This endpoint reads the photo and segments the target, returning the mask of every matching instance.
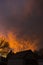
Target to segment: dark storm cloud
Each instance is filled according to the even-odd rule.
[[[13,30],[17,29],[17,35],[18,33],[17,37],[20,38],[26,38],[24,37],[29,38],[31,38],[33,40],[37,38],[40,38],[41,43],[40,41],[41,45],[40,43],[41,47],[43,44],[43,0],[11,0],[13,1],[9,0],[8,1],[6,0],[7,1],[4,0],[4,4],[2,0],[1,2],[2,4],[1,5],[1,9],[0,7],[1,11],[1,15],[4,17],[1,17],[5,20],[1,20],[0,24],[1,22],[1,28],[2,26],[5,30],[9,30],[13,29]],[[3,7],[4,7],[4,8],[3,9]]]

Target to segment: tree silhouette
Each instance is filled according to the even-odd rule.
[[[8,42],[2,39],[0,39],[0,61],[1,59],[0,65],[7,65],[7,58],[6,57],[10,49],[9,44]]]
[[[2,39],[1,41],[0,39],[0,48],[2,48],[9,47],[9,43]]]
[[[0,39],[0,53],[2,56],[6,56],[6,55],[9,51],[10,50],[9,43],[6,41],[2,39],[1,41]]]

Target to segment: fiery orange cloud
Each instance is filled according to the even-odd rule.
[[[5,36],[5,35],[0,33],[0,39],[4,39],[9,42],[9,47],[13,49],[14,53],[19,52],[24,50],[28,50],[31,49],[32,51],[37,50],[38,47],[37,46],[38,41],[36,40],[33,41],[35,42],[32,42],[28,40],[26,41],[22,39],[21,40],[17,40],[16,35],[15,36],[12,32],[8,32],[7,36]]]

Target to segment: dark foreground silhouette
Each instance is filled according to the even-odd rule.
[[[7,58],[1,57],[0,60],[0,65],[7,65]]]
[[[34,54],[31,50],[25,52],[27,52],[27,53],[24,58],[25,64],[23,65],[38,65],[38,63],[37,59]]]
[[[10,65],[14,65],[15,62],[15,59],[20,59],[21,60],[22,58],[23,62],[22,64],[19,64],[19,61],[18,64],[16,63],[15,65],[38,65],[37,59],[36,59],[34,54],[31,50],[27,50],[25,51],[19,52],[15,54],[11,51],[10,52],[7,56],[7,58],[5,58],[1,57],[1,61],[3,62],[0,62],[0,65],[8,65],[8,60],[14,60],[14,63]],[[11,62],[10,61],[10,63],[11,63]]]

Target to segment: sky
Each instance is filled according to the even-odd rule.
[[[22,39],[27,40],[32,40],[30,41],[38,40],[38,44],[37,42],[38,48],[43,48],[43,0],[0,0],[0,32],[1,32],[5,34],[9,31],[13,31],[14,34],[16,34],[18,40]],[[32,44],[33,44],[33,43],[32,42]]]

